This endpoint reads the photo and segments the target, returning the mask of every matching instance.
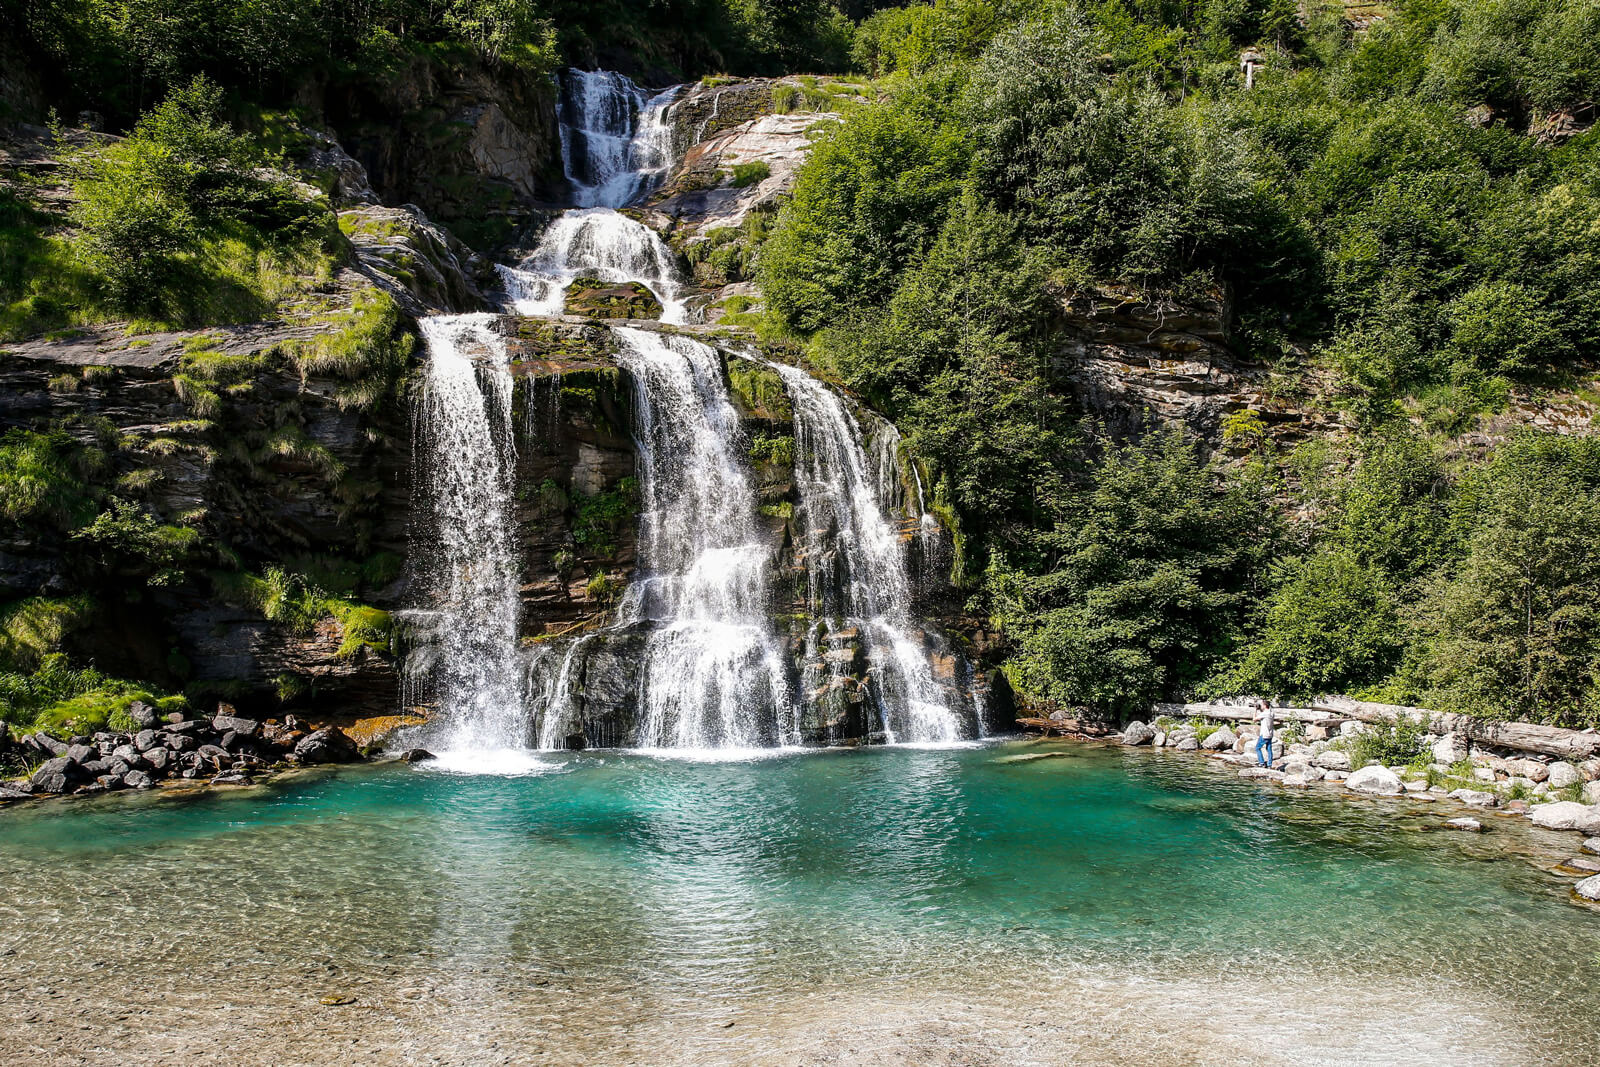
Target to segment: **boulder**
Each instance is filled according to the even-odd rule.
[[[1540,761],[1529,759],[1515,759],[1506,761],[1504,769],[1509,776],[1528,779],[1530,784],[1546,781],[1549,776],[1549,767]]]
[[[1313,760],[1314,765],[1324,770],[1341,771],[1349,771],[1351,767],[1351,761],[1347,753],[1336,749],[1327,749],[1317,755]]]
[[[123,777],[127,787],[137,789],[145,789],[153,787],[155,783],[154,779],[148,774],[139,770],[133,770]]]
[[[415,763],[429,761],[437,758],[433,753],[421,748],[412,748],[406,750],[400,754],[400,760],[409,763]]]
[[[191,719],[167,724],[163,729],[170,735],[193,735],[205,732],[208,728],[208,724],[200,720]]]
[[[169,734],[166,743],[166,747],[177,753],[183,753],[196,748],[198,743],[195,738],[187,735],[177,734]]]
[[[1399,778],[1386,767],[1374,765],[1362,768],[1352,773],[1346,783],[1346,787],[1352,791],[1373,795],[1395,796],[1404,792],[1404,787]]]
[[[1164,747],[1167,742],[1167,734],[1163,731],[1157,729],[1152,740],[1153,747]]]
[[[1296,788],[1310,788],[1313,780],[1303,774],[1285,774],[1281,780],[1281,784],[1287,787]]]
[[[1548,770],[1549,774],[1547,782],[1552,789],[1561,789],[1582,782],[1583,779],[1578,767],[1567,761],[1557,761],[1549,765]]]
[[[1580,848],[1584,851],[1596,855],[1600,855],[1600,836],[1588,838],[1581,843]]]
[[[1600,781],[1590,781],[1585,784],[1582,791],[1582,797],[1585,804],[1593,805],[1600,804]]]
[[[46,754],[51,757],[60,757],[65,755],[68,745],[45,732],[39,731],[32,735],[31,742],[36,751]]]
[[[172,753],[164,748],[154,748],[143,754],[146,760],[158,776],[165,773],[173,759]]]
[[[316,731],[301,739],[295,746],[294,755],[300,762],[314,764],[351,762],[359,759],[360,755],[355,743],[337,727],[328,727]]]
[[[1244,768],[1238,772],[1238,777],[1249,778],[1262,778],[1282,781],[1286,776],[1283,772],[1264,767],[1257,766]]]
[[[0,801],[10,801],[32,799],[32,793],[9,785],[0,785]]]
[[[1177,751],[1197,751],[1200,747],[1198,741],[1192,736],[1188,736],[1178,741],[1175,746]]]
[[[129,706],[128,713],[130,718],[142,729],[148,729],[157,726],[160,721],[160,715],[155,708],[143,701],[135,701]]]
[[[1145,723],[1135,720],[1127,725],[1124,729],[1122,739],[1124,745],[1136,746],[1144,744],[1152,740],[1156,736],[1156,731]]]
[[[126,783],[123,777],[118,775],[104,774],[97,777],[96,782],[101,786],[104,791],[114,791],[122,789],[126,787]]]
[[[1326,727],[1317,724],[1313,724],[1305,727],[1305,736],[1308,741],[1315,741],[1326,740],[1328,737],[1328,731]]]
[[[65,758],[69,759],[76,763],[82,764],[99,757],[99,750],[87,744],[81,743],[75,743],[68,746],[64,754]]]
[[[35,792],[54,793],[65,793],[84,780],[85,776],[79,764],[64,755],[49,759],[39,767],[31,777],[30,782]]]
[[[1574,891],[1578,896],[1591,901],[1600,901],[1600,875],[1595,875],[1581,881],[1574,886]]]
[[[1201,746],[1206,749],[1213,751],[1223,751],[1232,747],[1237,742],[1237,736],[1230,727],[1224,726],[1208,736]]]
[[[1358,735],[1366,730],[1366,724],[1353,720],[1348,720],[1340,724],[1340,735],[1346,737],[1352,737]]]
[[[1403,787],[1408,794],[1415,793],[1425,793],[1429,787],[1426,780],[1412,780],[1403,782]]]
[[[1479,820],[1467,817],[1462,817],[1445,821],[1444,826],[1450,829],[1468,832],[1484,832],[1484,827]]]
[[[254,738],[260,731],[261,727],[258,721],[228,715],[217,715],[211,722],[212,729],[219,734],[235,733],[247,738]]]
[[[1558,802],[1536,806],[1531,809],[1530,816],[1534,824],[1544,828],[1558,830],[1577,830],[1589,835],[1600,834],[1600,809],[1573,802]]]
[[[1468,806],[1490,808],[1495,807],[1499,801],[1494,793],[1465,789],[1456,789],[1448,794],[1449,798],[1457,800]]]
[[[142,754],[133,744],[123,744],[116,746],[111,754],[114,758],[133,766],[137,766],[142,760]]]
[[[134,746],[140,753],[144,753],[163,744],[164,738],[156,730],[147,728],[138,732],[133,741]]]
[[[210,781],[214,785],[249,785],[254,781],[245,773],[235,772],[216,776]]]

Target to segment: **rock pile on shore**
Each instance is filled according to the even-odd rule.
[[[135,703],[129,710],[137,729],[132,733],[104,731],[62,739],[42,731],[12,740],[0,733],[0,747],[19,749],[24,759],[37,765],[28,777],[0,784],[0,800],[18,800],[47,795],[86,795],[125,789],[149,789],[164,779],[209,780],[215,784],[247,784],[277,766],[355,762],[363,758],[356,744],[336,726],[313,730],[293,717],[263,722],[238,716],[225,704],[218,715],[208,719],[177,712],[163,716],[147,704]]]
[[[1451,800],[1473,809],[1496,809],[1526,816],[1539,828],[1580,832],[1588,837],[1577,856],[1563,864],[1563,870],[1594,873],[1574,888],[1580,898],[1600,901],[1600,831],[1600,757],[1578,763],[1546,757],[1496,754],[1447,734],[1422,737],[1424,760],[1404,765],[1358,764],[1352,756],[1354,739],[1371,728],[1367,724],[1347,721],[1334,730],[1318,725],[1283,730],[1275,744],[1272,766],[1258,766],[1254,751],[1258,736],[1253,726],[1159,721],[1153,724],[1130,722],[1116,739],[1126,746],[1150,746],[1197,753],[1242,767],[1239,776],[1273,781],[1286,787],[1305,789],[1322,782],[1355,794],[1429,802]],[[1461,818],[1446,823],[1451,829],[1482,830],[1477,820]]]

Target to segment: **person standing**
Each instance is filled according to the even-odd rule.
[[[1256,743],[1255,752],[1259,766],[1270,767],[1273,761],[1273,753],[1272,744],[1274,735],[1275,719],[1274,711],[1270,703],[1262,698],[1257,700],[1258,723],[1258,739]],[[1265,746],[1266,754],[1263,760],[1262,747]]]

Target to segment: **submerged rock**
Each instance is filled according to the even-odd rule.
[[[1468,832],[1483,832],[1484,828],[1481,822],[1476,819],[1464,817],[1447,820],[1444,826],[1450,829]]]
[[[1456,789],[1448,795],[1450,799],[1455,799],[1468,806],[1491,808],[1497,806],[1498,800],[1494,793],[1465,789]]]
[[[434,754],[423,748],[410,748],[400,754],[399,759],[404,762],[411,763],[418,763],[433,760],[437,758]]]

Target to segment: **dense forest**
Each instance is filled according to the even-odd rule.
[[[801,0],[259,0],[2,0],[0,22],[14,50],[32,55],[61,117],[92,109],[125,139],[70,154],[71,223],[64,228],[14,185],[0,191],[0,342],[76,323],[120,319],[196,325],[258,317],[301,278],[329,272],[344,252],[327,203],[294,194],[278,121],[330,86],[380,82],[412,59],[459,54],[536,75],[566,64],[615,66],[661,82],[721,73],[854,72],[869,97],[817,131],[811,158],[753,258],[766,305],[758,328],[893,417],[935,482],[940,514],[958,535],[954,575],[970,616],[993,620],[1008,640],[1007,674],[1026,698],[1120,717],[1143,713],[1153,699],[1255,692],[1289,697],[1334,690],[1448,710],[1582,726],[1600,723],[1600,438],[1513,429],[1498,419],[1527,398],[1576,394],[1594,404],[1600,292],[1600,0],[1404,0],[1358,28],[1341,7],[1279,0],[1109,1],[967,0],[893,6]],[[1065,300],[1094,291],[1131,294],[1164,307],[1222,307],[1233,352],[1268,368],[1281,404],[1325,408],[1339,432],[1286,443],[1249,411],[1228,417],[1216,449],[1176,425],[1117,432],[1081,412],[1058,375],[1055,321]],[[0,521],[42,525],[111,555],[84,563],[100,577],[157,585],[216,563],[222,551],[93,487],[102,456],[63,434],[13,430],[0,439]],[[20,723],[63,700],[144,690],[39,652],[72,604],[29,601],[4,607],[0,711]],[[392,308],[356,363],[393,374]]]

